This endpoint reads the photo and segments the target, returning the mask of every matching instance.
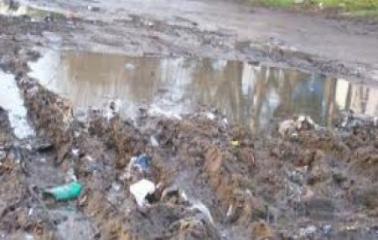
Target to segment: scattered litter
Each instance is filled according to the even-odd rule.
[[[151,21],[147,19],[143,19],[142,21],[144,25],[148,26],[149,27],[153,27],[154,25],[155,24]]]
[[[319,127],[312,119],[311,117],[302,115],[298,117],[296,121],[292,119],[289,119],[284,121],[280,123],[278,131],[279,133],[282,137],[287,136],[293,136],[295,135],[299,132],[297,131],[316,129]]]
[[[148,172],[150,170],[152,161],[151,157],[150,157],[145,154],[143,154],[139,156],[135,159],[133,166],[136,167],[139,172]]]
[[[29,234],[27,234],[23,237],[25,237],[25,240],[34,240],[34,239],[33,235]]]
[[[132,63],[127,63],[126,65],[125,63],[125,68],[128,70],[134,70],[135,69],[135,65],[131,64]]]
[[[27,97],[28,96],[32,97],[34,96],[38,93],[38,89],[39,90],[37,86],[34,86],[26,90]]]
[[[33,214],[34,210],[33,208],[30,208],[28,212],[28,216],[31,216]]]
[[[134,196],[138,206],[143,207],[146,203],[146,197],[149,195],[154,193],[156,188],[155,184],[152,182],[146,179],[143,179],[138,182],[131,185],[129,189],[130,193]]]
[[[66,182],[75,181],[77,181],[77,176],[76,178],[75,172],[73,168],[72,168],[68,169],[68,170],[66,174],[66,177],[65,178]]]
[[[134,157],[131,158],[125,172],[121,177],[120,180],[129,180],[134,176],[139,174],[137,173],[145,174],[149,173],[151,169],[152,161],[151,157],[145,154],[141,154],[140,156]]]
[[[3,160],[6,156],[6,152],[4,151],[0,151],[0,160]]]
[[[73,200],[79,197],[82,191],[82,186],[79,182],[75,181],[68,184],[59,186],[45,190],[44,193],[47,196],[52,196],[55,200],[60,201],[64,201]]]
[[[331,234],[332,230],[332,225],[328,224],[324,225],[322,228],[323,234],[327,236]]]
[[[173,196],[179,196],[180,191],[179,190],[176,186],[172,186],[170,187],[169,187],[165,189],[164,190],[161,195],[161,200],[163,200],[163,201],[168,198],[171,198]]]
[[[116,99],[108,102],[107,107],[105,110],[104,114],[107,120],[109,121],[118,113],[119,113],[122,106],[122,101],[120,99]]]
[[[280,123],[278,131],[279,131],[279,133],[282,137],[286,136],[291,135],[296,131],[296,122],[294,120],[290,119],[291,120],[286,120]]]
[[[307,237],[312,235],[316,233],[317,229],[315,226],[311,225],[305,228],[300,228],[299,233],[300,237]]]
[[[214,224],[214,222],[210,211],[203,203],[198,201],[194,201],[193,203],[192,201],[192,207],[191,205],[190,210],[197,210],[204,214],[206,216],[210,223]]]
[[[211,113],[212,112],[207,112],[206,115],[207,118],[211,120],[215,120],[216,117],[215,114]]]
[[[39,141],[35,144],[34,144],[33,148],[34,148],[39,152],[46,152],[52,150],[53,150],[54,146],[53,145],[50,141],[42,140],[40,141]]]
[[[225,70],[223,69],[227,66],[227,62],[228,61],[224,60],[218,59],[220,60],[216,60],[212,62],[212,68],[215,70],[220,71]]]
[[[302,115],[298,117],[297,122],[297,130],[308,130],[317,128],[317,126],[314,121],[313,121],[311,117]]]
[[[236,147],[240,146],[240,142],[238,141],[231,141],[231,145],[235,147]]]
[[[150,139],[151,145],[154,147],[158,147],[159,145],[159,143],[155,136],[151,136]]]
[[[231,204],[228,209],[226,215],[228,217],[230,217],[232,215],[233,211],[233,205]]]
[[[222,123],[224,128],[225,127],[229,125],[229,124],[228,120],[226,119],[228,118],[223,118]]]
[[[112,184],[112,189],[117,192],[121,190],[121,185],[119,183],[115,182],[113,183]]]
[[[187,195],[183,190],[180,195],[181,195],[181,197],[184,201],[188,201],[188,199]]]
[[[77,157],[78,155],[79,157],[79,154],[80,150],[78,149],[72,149],[72,154]]]
[[[87,155],[83,158],[86,160],[90,162],[94,162],[94,158],[92,156],[88,155]]]
[[[97,12],[101,10],[100,9],[99,7],[89,5],[88,7],[87,7],[89,11]]]

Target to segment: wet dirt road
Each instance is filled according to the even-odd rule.
[[[0,79],[1,83],[0,112],[0,239],[120,239],[124,240],[145,239],[257,239],[378,239],[378,178],[378,143],[377,56],[377,25],[326,19],[321,17],[256,9],[230,2],[216,1],[35,1],[2,1],[0,7]],[[68,183],[79,183],[83,188],[78,195],[65,192],[67,201],[52,200],[51,189]]]

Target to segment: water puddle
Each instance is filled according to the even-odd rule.
[[[5,109],[8,113],[9,120],[12,128],[13,128],[15,136],[20,139],[23,139],[30,136],[34,135],[34,130],[29,124],[27,120],[27,111],[24,105],[24,102],[22,97],[17,86],[13,75],[4,73],[5,72],[0,71],[0,82],[1,80],[0,89],[0,106]]]
[[[245,62],[204,59],[180,58],[132,57],[120,55],[114,55],[94,53],[48,51],[38,62],[30,64],[32,71],[30,75],[38,80],[47,88],[72,100],[77,109],[85,109],[91,107],[101,108],[114,99],[118,99],[121,104],[121,113],[126,117],[134,117],[139,106],[148,107],[152,113],[177,116],[195,111],[199,105],[204,105],[217,108],[232,121],[249,127],[253,130],[269,128],[272,122],[290,117],[294,114],[303,114],[310,115],[317,123],[328,126],[332,123],[332,119],[342,110],[352,110],[356,112],[375,116],[378,115],[378,88],[355,84],[342,79],[329,79],[322,75],[304,73],[296,70],[287,70],[271,67],[253,65]]]

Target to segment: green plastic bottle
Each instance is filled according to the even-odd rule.
[[[75,181],[65,185],[59,186],[53,188],[47,189],[44,192],[45,195],[54,197],[55,200],[60,201],[66,201],[73,200],[79,197],[81,193],[83,187],[82,186],[79,182]]]

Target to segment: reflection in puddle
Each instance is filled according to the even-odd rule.
[[[304,114],[309,115],[317,122],[324,125],[330,125],[334,116],[341,110],[351,109],[359,113],[378,115],[378,89],[350,83],[344,80],[327,79],[321,75],[303,73],[299,71],[257,66],[237,61],[225,61],[219,60],[176,58],[164,59],[149,57],[136,58],[119,55],[49,51],[37,62],[31,64],[32,71],[31,76],[36,78],[47,88],[72,100],[78,108],[101,107],[108,103],[110,99],[119,99],[122,103],[121,111],[124,116],[133,117],[138,106],[147,106],[153,112],[175,115],[192,112],[200,105],[206,105],[219,109],[232,121],[246,125],[253,130],[266,128],[270,126],[272,121],[289,117],[295,114]]]
[[[0,70],[0,79],[1,83],[0,86],[0,106],[5,109],[8,113],[9,120],[12,127],[17,138],[22,139],[32,135],[34,135],[34,131],[28,123],[27,120],[27,111],[24,105],[23,99],[21,96],[13,75],[6,74]]]

